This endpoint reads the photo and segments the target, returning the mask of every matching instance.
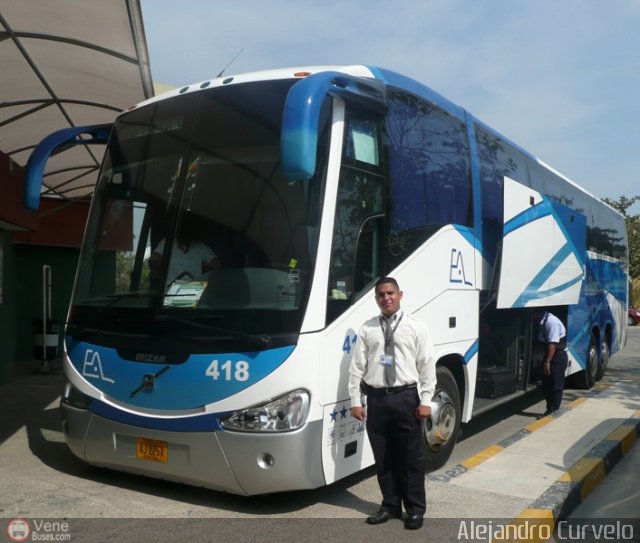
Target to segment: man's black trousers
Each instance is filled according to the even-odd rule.
[[[403,504],[408,515],[424,515],[426,509],[425,470],[421,422],[414,416],[420,401],[416,387],[389,394],[383,389],[369,389],[367,396],[367,431],[374,456],[378,481],[382,495],[382,509],[392,512],[400,512]]]
[[[552,358],[550,366],[550,375],[542,377],[542,386],[546,401],[546,411],[549,412],[557,411],[560,407],[562,399],[565,382],[565,375],[568,363],[568,356],[566,350],[557,350]]]

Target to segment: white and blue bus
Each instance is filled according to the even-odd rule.
[[[288,69],[217,78],[155,97],[121,114],[113,125],[75,128],[53,133],[34,151],[27,174],[27,205],[38,207],[41,174],[49,154],[71,144],[108,143],[91,207],[65,331],[64,369],[67,382],[61,401],[64,435],[73,453],[89,464],[246,495],[320,487],[373,464],[364,426],[349,415],[348,368],[360,323],[377,312],[372,286],[379,275],[394,275],[405,293],[402,307],[427,323],[435,343],[438,382],[431,416],[424,424],[426,460],[431,470],[445,465],[462,424],[480,412],[534,388],[539,380],[541,346],[531,314],[540,306],[551,310],[567,324],[570,365],[566,373],[577,385],[588,388],[604,374],[609,356],[625,344],[628,283],[626,233],[621,215],[433,90],[397,73],[371,66]],[[175,274],[183,248],[198,243],[215,256],[216,266]]]

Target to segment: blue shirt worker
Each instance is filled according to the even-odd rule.
[[[402,506],[406,511],[405,529],[418,529],[422,527],[426,507],[425,474],[422,423],[431,413],[431,401],[436,387],[436,372],[431,337],[424,323],[401,310],[400,303],[403,295],[396,280],[390,277],[383,277],[376,282],[375,299],[382,313],[365,322],[360,329],[350,368],[349,389],[352,416],[361,421],[366,421],[367,434],[373,451],[378,482],[382,496],[380,509],[365,520],[369,524],[382,524],[392,518],[402,518]],[[362,403],[361,384],[366,394],[366,408]]]
[[[542,385],[546,403],[546,410],[540,418],[549,415],[560,408],[564,388],[566,371],[568,364],[568,355],[566,351],[566,329],[561,320],[547,310],[540,321],[540,332],[539,339],[545,343],[545,349],[542,367]]]

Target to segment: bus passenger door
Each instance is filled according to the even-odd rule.
[[[384,235],[384,214],[378,214],[369,217],[364,221],[358,235],[355,254],[353,275],[354,289],[357,292],[361,291],[372,284],[379,276],[383,275],[380,257],[381,246]]]

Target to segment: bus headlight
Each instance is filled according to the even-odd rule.
[[[254,432],[284,432],[299,429],[305,424],[309,410],[310,396],[306,390],[299,389],[263,404],[233,413],[221,421],[222,427],[227,430]]]
[[[91,398],[74,387],[70,382],[66,382],[61,399],[62,403],[64,403],[76,408],[81,409],[88,409],[91,403]]]

